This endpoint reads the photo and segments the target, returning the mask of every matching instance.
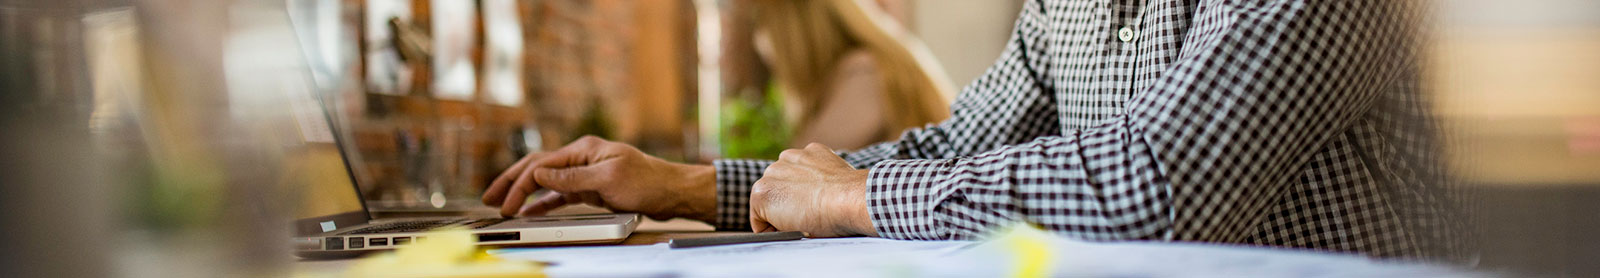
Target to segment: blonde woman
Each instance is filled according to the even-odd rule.
[[[908,36],[885,14],[872,5],[853,0],[762,0],[754,3],[753,18],[757,26],[754,37],[756,50],[772,71],[784,96],[785,118],[794,132],[789,144],[796,148],[815,142],[841,149],[853,149],[896,138],[903,130],[941,121],[948,117],[948,105],[953,91],[942,72],[928,57],[917,42]]]

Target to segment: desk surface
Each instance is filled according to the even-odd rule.
[[[634,233],[621,243],[621,245],[650,245],[660,243],[665,243],[673,239],[678,239],[708,237],[744,234],[749,232],[727,232],[705,231],[663,231],[641,230]]]

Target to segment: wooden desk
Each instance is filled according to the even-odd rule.
[[[665,243],[673,239],[679,239],[709,237],[745,234],[750,232],[729,232],[707,231],[659,231],[641,230],[634,233],[621,243],[621,245],[650,245],[660,243]]]

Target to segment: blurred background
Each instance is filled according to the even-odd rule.
[[[148,277],[281,276],[288,261],[287,227],[295,202],[323,197],[295,186],[342,178],[346,172],[317,166],[314,150],[338,136],[363,199],[374,212],[456,211],[477,207],[482,187],[523,154],[556,148],[585,134],[632,144],[666,160],[701,163],[721,158],[770,158],[796,142],[825,141],[840,149],[898,137],[891,131],[937,121],[947,116],[925,108],[946,106],[959,88],[982,74],[1002,49],[1023,0],[847,0],[779,1],[699,0],[601,1],[571,0],[4,0],[0,8],[0,169],[1,277]],[[1460,184],[1473,193],[1483,269],[1561,276],[1600,274],[1588,261],[1600,255],[1600,145],[1600,1],[1570,0],[1513,1],[1435,0],[1428,52],[1428,86],[1447,144],[1441,148]],[[917,117],[887,117],[848,135],[822,136],[810,124],[860,111]],[[336,134],[307,134],[305,126],[321,124],[319,105],[329,111]],[[837,101],[875,98],[847,92],[883,92],[877,102],[903,104],[855,107]],[[863,83],[834,72],[876,77]]]

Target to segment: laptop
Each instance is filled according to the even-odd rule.
[[[466,229],[476,236],[478,245],[531,245],[554,244],[616,243],[626,239],[643,219],[635,213],[574,215],[515,218],[425,217],[374,219],[366,202],[362,199],[339,136],[332,129],[326,112],[321,112],[324,125],[308,125],[327,130],[307,130],[307,124],[299,124],[301,131],[331,135],[333,142],[306,141],[302,154],[287,155],[294,165],[306,165],[294,174],[307,175],[308,180],[300,182],[301,204],[296,210],[294,249],[300,257],[343,257],[356,255],[370,251],[394,249],[416,241],[426,240],[426,232],[437,229],[452,228]]]
[[[488,218],[451,217],[402,218],[373,219],[371,209],[361,196],[346,150],[355,147],[336,133],[334,119],[315,92],[338,86],[316,81],[339,78],[314,78],[318,54],[306,52],[307,60],[299,61],[308,64],[290,68],[306,71],[304,78],[289,78],[293,81],[305,80],[306,86],[289,90],[289,107],[295,120],[271,128],[278,134],[299,134],[289,141],[299,141],[284,155],[286,176],[300,203],[295,207],[293,248],[297,256],[308,258],[350,257],[371,251],[395,249],[415,242],[427,240],[426,232],[437,229],[456,228],[469,230],[477,239],[476,245],[490,246],[618,243],[627,238],[643,219],[635,213],[550,216],[505,219],[497,216]],[[316,38],[304,30],[295,30],[301,47],[315,44]],[[302,27],[310,26],[306,18],[291,21]],[[297,7],[290,7],[292,14]]]
[[[285,156],[296,169],[289,169],[299,179],[301,203],[296,210],[294,249],[299,256],[308,258],[353,256],[369,251],[393,249],[426,239],[426,232],[437,229],[452,228],[466,229],[476,236],[478,245],[500,246],[505,245],[579,244],[590,243],[617,243],[627,238],[642,220],[640,215],[632,213],[576,215],[512,218],[431,217],[374,219],[368,206],[361,196],[346,154],[343,139],[334,131],[330,116],[319,102],[303,99],[293,106],[304,142],[295,153]]]
[[[437,229],[452,228],[466,229],[476,236],[478,245],[527,245],[550,244],[615,243],[627,238],[643,219],[635,213],[576,215],[512,218],[426,217],[374,219],[366,202],[362,199],[339,136],[331,130],[332,123],[317,126],[328,130],[306,131],[306,124],[300,124],[302,131],[332,135],[332,142],[306,141],[304,154],[288,155],[297,164],[321,169],[299,169],[299,173],[315,179],[300,182],[301,205],[296,210],[294,249],[300,257],[341,257],[357,255],[369,251],[394,249],[416,241],[426,240],[426,232]],[[322,118],[325,123],[328,118],[324,111]],[[336,177],[334,171],[343,172]]]

